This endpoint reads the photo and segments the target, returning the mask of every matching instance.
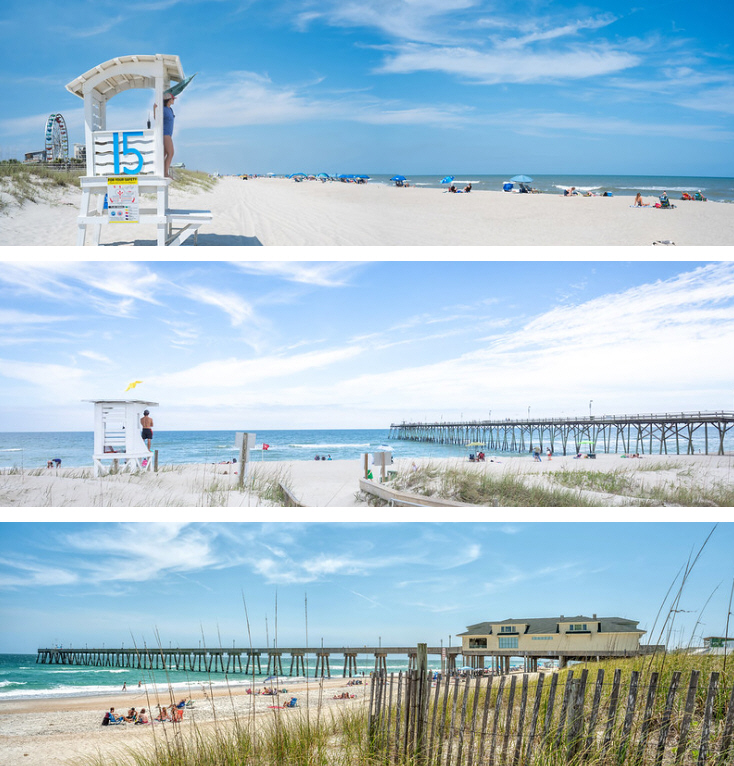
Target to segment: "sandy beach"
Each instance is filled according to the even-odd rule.
[[[297,183],[287,179],[222,177],[213,190],[196,193],[172,190],[170,204],[172,208],[212,210],[213,222],[199,229],[198,246],[409,246],[413,245],[464,246],[649,246],[662,241],[681,246],[731,246],[734,242],[734,205],[714,202],[697,203],[673,200],[676,209],[632,208],[633,197],[565,197],[559,194],[521,194],[476,190],[469,194],[450,194],[441,189],[392,187],[384,185],[307,182]],[[0,244],[8,246],[73,246],[76,242],[76,224],[81,192],[69,189],[39,203],[27,202],[21,207],[11,205],[0,217]],[[103,226],[101,245],[155,245],[155,229],[151,226],[118,224]],[[650,196],[644,201],[654,204],[658,198]],[[194,245],[192,237],[183,246]]]
[[[194,702],[194,706],[185,710],[182,723],[158,722],[145,726],[136,725],[100,726],[104,714],[111,706],[119,716],[132,707],[156,711],[156,705],[168,706],[173,701],[167,688],[134,688],[108,696],[51,698],[0,702],[0,766],[71,766],[91,757],[115,758],[118,763],[126,763],[128,750],[147,750],[171,740],[171,736],[211,730],[214,726],[225,726],[237,718],[240,724],[265,725],[280,715],[287,717],[324,714],[363,704],[369,697],[369,685],[348,686],[346,678],[302,679],[278,683],[278,689],[286,688],[288,692],[274,696],[245,693],[248,686],[235,678],[235,685],[227,688],[221,680],[213,679],[211,687],[196,683],[188,695]],[[297,708],[284,710],[271,707],[286,702],[293,696],[297,697]],[[351,699],[334,699],[334,695],[347,692]],[[259,690],[266,685],[259,680],[253,687]]]
[[[7,507],[122,507],[135,508],[158,507],[283,507],[284,502],[269,493],[275,479],[285,485],[301,506],[315,508],[338,508],[363,507],[370,504],[368,496],[360,492],[359,480],[363,475],[363,460],[293,461],[253,463],[249,477],[253,482],[244,493],[238,490],[238,475],[231,464],[208,464],[163,466],[158,473],[122,474],[93,478],[90,468],[41,469],[0,475],[0,505]],[[488,453],[488,463],[471,463],[464,459],[398,458],[389,469],[409,477],[414,467],[459,468],[496,477],[511,476],[530,486],[552,489],[575,487],[580,499],[607,507],[681,504],[676,502],[650,502],[651,491],[657,488],[669,490],[697,488],[705,492],[718,488],[731,488],[734,483],[734,456],[676,455],[645,455],[638,460],[614,454],[598,454],[594,461],[556,454],[551,461],[534,462],[532,457],[498,457],[493,461]],[[596,478],[605,475],[615,481],[599,482],[558,483],[553,476],[560,473],[572,478],[584,471]],[[375,477],[379,480],[379,470],[373,467]]]

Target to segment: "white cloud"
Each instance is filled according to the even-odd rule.
[[[611,49],[600,44],[591,49],[583,47],[544,52],[525,51],[518,57],[498,49],[486,51],[465,47],[437,47],[414,44],[406,44],[384,62],[378,72],[407,74],[422,71],[439,71],[455,75],[485,84],[512,83],[534,83],[558,80],[577,80],[606,75],[635,66],[640,62],[639,58],[624,51]]]
[[[361,267],[361,263],[355,262],[304,263],[294,262],[250,262],[236,261],[231,265],[248,274],[278,277],[288,281],[305,284],[332,287],[339,287],[347,284],[355,271]]]
[[[223,292],[204,287],[188,287],[183,289],[185,295],[193,300],[216,307],[228,315],[232,326],[237,327],[257,319],[251,304],[235,293]]]
[[[242,359],[234,358],[207,362],[179,372],[157,376],[150,381],[157,386],[175,388],[198,388],[204,391],[220,388],[240,387],[272,378],[285,377],[289,378],[300,372],[312,369],[320,369],[357,356],[364,350],[358,346],[350,346],[287,356],[269,356],[250,359]]]

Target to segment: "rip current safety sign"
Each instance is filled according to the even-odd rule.
[[[137,176],[116,176],[108,178],[107,196],[108,204],[108,217],[111,222],[139,222],[140,211],[139,206],[139,189]]]

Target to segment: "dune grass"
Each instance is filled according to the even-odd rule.
[[[567,507],[596,505],[578,492],[560,489],[547,489],[525,481],[525,474],[506,472],[498,475],[460,467],[441,467],[428,463],[412,471],[400,472],[390,485],[392,489],[404,490],[428,497],[436,497],[470,504],[503,507],[538,506]]]
[[[54,191],[66,188],[79,188],[79,177],[84,174],[84,165],[75,170],[63,171],[53,170],[44,166],[37,166],[3,162],[0,166],[0,213],[11,205],[22,205],[26,202],[38,202],[48,200]]]

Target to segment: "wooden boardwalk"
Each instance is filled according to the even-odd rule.
[[[463,422],[404,422],[390,425],[389,438],[452,445],[480,445],[487,450],[526,453],[538,447],[542,452],[549,448],[555,453],[564,454],[590,453],[685,454],[692,455],[698,453],[724,455],[726,435],[734,429],[734,412],[704,412],[592,416],[576,418],[512,419]]]

